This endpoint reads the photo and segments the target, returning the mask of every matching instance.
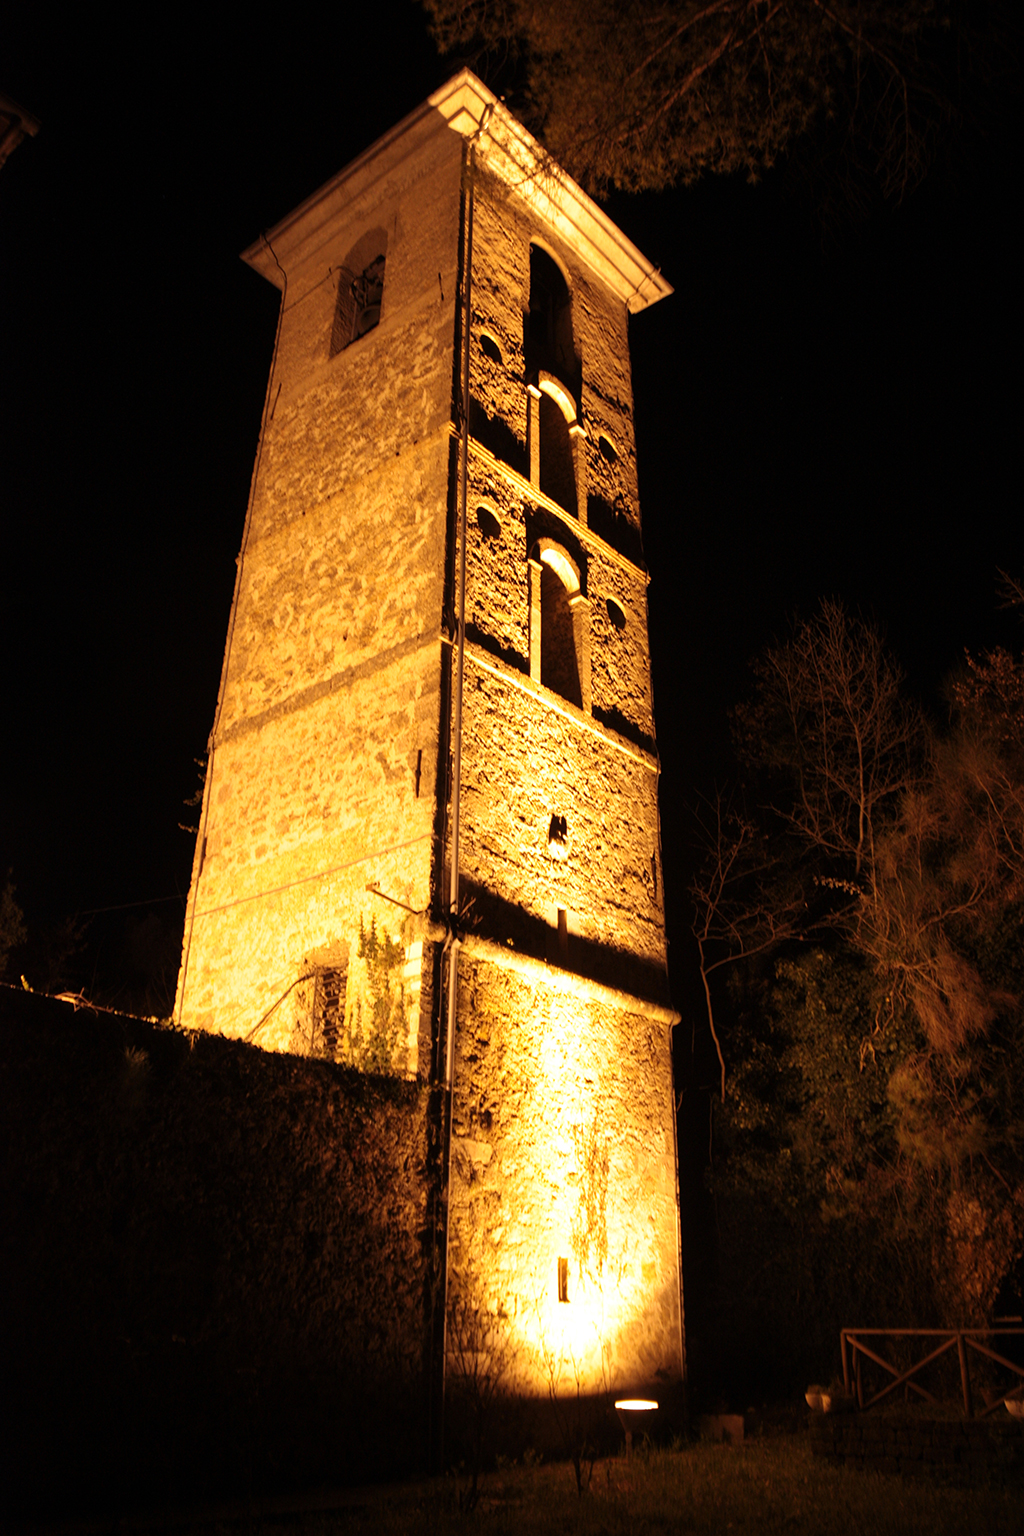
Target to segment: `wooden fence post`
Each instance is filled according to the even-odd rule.
[[[957,1329],[957,1340],[961,1377],[965,1417],[969,1418],[973,1417],[973,1411],[966,1348],[962,1332]]]

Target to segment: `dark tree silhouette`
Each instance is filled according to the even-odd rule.
[[[691,889],[709,1022],[717,1047],[724,1031],[712,1008],[715,973],[728,963],[736,982],[730,1002],[739,1021],[729,1036],[730,1092],[722,1065],[723,1128],[735,1190],[763,1199],[772,1167],[781,1170],[774,1196],[783,1206],[805,1188],[807,1222],[853,1221],[866,1245],[883,1233],[883,1246],[909,1278],[906,1296],[949,1324],[988,1317],[1024,1252],[1024,1167],[1019,1059],[1024,1039],[1024,969],[1019,942],[1024,903],[1024,662],[1002,650],[966,660],[949,687],[950,716],[940,728],[907,701],[903,679],[873,627],[829,601],[755,662],[753,695],[733,716],[748,812],[702,817],[707,857]]]
[[[509,98],[558,161],[591,190],[644,190],[693,181],[705,172],[743,172],[755,178],[813,130],[822,130],[858,174],[870,169],[887,195],[899,197],[925,172],[937,130],[956,116],[954,98],[980,38],[989,38],[994,27],[986,6],[972,12],[969,38],[965,10],[950,0],[673,0],[439,0],[423,0],[440,50],[466,58],[491,79],[511,79]]]

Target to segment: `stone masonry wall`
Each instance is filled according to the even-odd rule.
[[[605,540],[592,534],[573,517],[543,500],[533,486],[478,448],[472,456],[467,525],[467,624],[470,636],[519,669],[529,673],[529,627],[528,556],[537,537],[547,536],[564,545],[580,567],[582,591],[589,600],[592,713],[613,728],[651,745],[654,733],[647,631],[646,573],[638,566],[618,556]],[[481,505],[495,513],[501,532],[488,532],[476,514]],[[609,617],[608,598],[621,606],[626,626],[617,629]]]
[[[208,772],[204,832],[197,849],[178,1014],[185,1023],[250,1037],[276,1049],[294,1046],[303,1003],[298,977],[317,959],[346,966],[355,981],[359,932],[372,924],[403,946],[412,969],[419,945],[398,903],[420,912],[429,906],[442,672],[441,632],[446,551],[461,159],[458,136],[448,133],[415,147],[392,178],[338,191],[325,207],[280,238],[275,254],[288,270],[283,317],[230,634],[221,708]],[[381,323],[331,358],[332,327],[344,262],[367,230],[386,232],[387,256]],[[408,1041],[397,1067],[419,1071],[419,978],[405,987]]]
[[[460,964],[460,1014],[456,1066],[451,1210],[453,1286],[502,1334],[510,1376],[528,1390],[546,1396],[554,1370],[559,1391],[574,1391],[577,1372],[585,1391],[625,1391],[679,1380],[680,1333],[670,1052],[666,1019],[651,1017],[552,970],[546,975],[477,957],[471,952]],[[558,1258],[568,1261],[568,1302],[558,1301]]]
[[[603,962],[625,984],[631,955],[646,963],[651,973],[645,995],[651,995],[664,968],[664,933],[658,853],[657,776],[655,763],[619,742],[572,707],[553,708],[544,690],[471,655],[463,714],[464,818],[462,853],[464,876],[480,891],[524,915],[554,926],[558,907],[570,912],[569,933],[604,951]],[[565,817],[568,842],[554,853],[548,840],[552,816]],[[515,927],[509,911],[506,927]]]
[[[311,689],[344,687],[346,674],[415,640],[437,637],[440,625],[444,563],[444,515],[448,478],[448,439],[446,429],[359,479],[344,490],[296,512],[292,521],[264,531],[247,546],[231,643],[230,668],[218,735],[227,733],[242,720],[252,721],[287,700],[301,702]]]
[[[431,1254],[428,1092],[421,1084],[378,1080],[322,1061],[299,1060],[210,1035],[195,1035],[0,987],[0,1216],[5,1236],[0,1333],[5,1390],[3,1510],[15,1527],[36,1528],[57,1518],[61,1503],[80,1517],[92,1505],[110,1521],[126,1508],[376,1479],[426,1464]]]
[[[477,1330],[453,1329],[456,1353],[470,1341],[530,1395],[666,1389],[682,1371],[671,1053],[646,608],[646,573],[640,562],[626,310],[519,200],[482,176],[477,185],[474,244],[471,446],[467,514],[467,642],[462,728],[461,874],[466,947],[460,960],[450,1219],[451,1287],[459,1317],[472,1316]],[[582,382],[576,410],[587,435],[576,440],[576,468],[585,480],[587,514],[601,502],[600,528],[555,503],[529,481],[529,409],[524,367],[524,315],[530,304],[530,244],[536,238],[567,274]],[[563,547],[580,574],[590,666],[590,709],[576,707],[531,678],[530,558],[541,540]],[[550,839],[553,818],[565,821],[565,840]],[[450,1357],[451,1372],[473,1371],[473,1362]],[[559,1300],[560,1264],[568,1299]],[[559,910],[569,931],[559,939]]]

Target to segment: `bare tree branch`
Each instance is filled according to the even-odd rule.
[[[731,812],[719,795],[695,818],[706,851],[703,863],[690,888],[694,911],[692,929],[697,945],[709,1027],[719,1063],[721,1100],[726,1094],[726,1066],[716,1022],[710,984],[711,975],[723,967],[767,952],[797,932],[804,905],[798,892],[791,891],[782,899],[778,871],[753,822]]]
[[[761,173],[817,127],[841,137],[845,159],[873,166],[886,192],[901,196],[924,171],[926,145],[937,123],[955,114],[937,81],[953,15],[949,0],[904,0],[898,8],[882,0],[613,0],[423,0],[438,44],[444,51],[461,50],[485,73],[490,62],[505,70],[513,60],[519,111],[563,165],[592,189],[639,190],[689,182],[710,171]]]

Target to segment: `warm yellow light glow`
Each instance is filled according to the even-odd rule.
[[[522,1208],[529,1212],[529,1238],[512,1229],[517,1262],[501,1270],[502,1250],[482,1250],[477,1261],[481,1300],[507,1338],[508,1371],[526,1394],[559,1397],[637,1386],[651,1374],[644,1352],[644,1320],[659,1273],[658,1238],[651,1220],[636,1220],[651,1195],[638,1176],[637,1145],[622,1138],[599,1064],[608,1057],[608,1045],[597,1029],[589,1002],[569,991],[544,998],[542,1028],[522,1029],[505,1060],[507,1085],[529,1084],[529,1097],[500,1153],[509,1212]],[[521,1168],[535,1170],[536,1183],[519,1182]],[[524,1018],[533,1019],[535,1013],[524,1003]]]
[[[579,575],[567,554],[559,547],[548,541],[544,541],[539,559],[552,570],[570,594],[578,593],[580,589]]]
[[[444,1374],[541,1401],[667,1388],[683,1371],[673,1087],[664,928],[656,865],[660,843],[643,563],[586,531],[588,501],[619,507],[638,531],[626,316],[672,290],[472,76],[463,74],[361,158],[280,225],[273,256],[261,240],[245,258],[276,285],[317,296],[279,334],[272,375],[288,406],[263,421],[211,745],[176,1011],[179,1024],[234,1035],[265,1049],[324,1057],[373,1074],[403,1074],[431,1095],[444,1068],[447,1181],[428,1152],[378,1192],[382,1207],[421,1230],[427,1201],[443,1221]],[[451,414],[451,346],[458,346],[461,304],[452,287],[463,259],[475,273],[468,390],[488,404],[477,426]],[[459,240],[462,183],[450,122],[489,169],[473,189],[481,234],[472,262]],[[330,377],[309,360],[348,347],[356,299],[377,327]],[[436,616],[465,596],[464,688]],[[520,326],[529,292],[528,384],[496,356]],[[464,586],[443,556],[453,507],[480,510],[463,528]],[[439,270],[444,291],[429,324],[403,314],[402,288],[425,293]],[[437,920],[438,882],[456,874],[462,935]],[[391,272],[378,272],[395,218],[420,231]],[[422,431],[372,383],[378,376],[414,393]],[[416,1135],[434,1136],[432,1100],[409,1094]],[[389,303],[380,309],[352,288],[376,272]],[[582,378],[596,386],[593,423],[578,419]],[[640,1434],[657,1403],[637,1398]],[[457,814],[447,769],[460,762]],[[405,1114],[387,1098],[381,1116]]]
[[[614,1405],[617,1410],[635,1411],[654,1410],[660,1406],[656,1400],[638,1399],[624,1399],[616,1400]]]

